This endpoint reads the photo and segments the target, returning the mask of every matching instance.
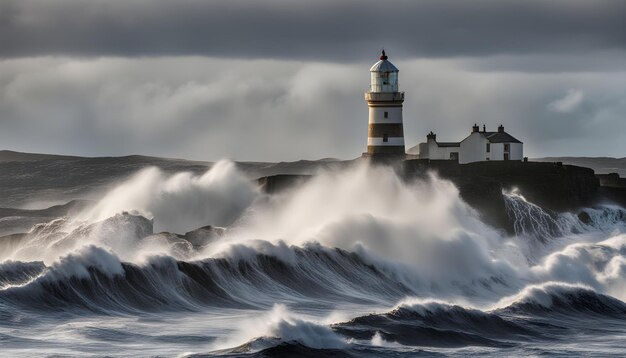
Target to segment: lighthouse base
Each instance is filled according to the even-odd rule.
[[[403,161],[407,158],[405,153],[375,153],[363,152],[361,158],[368,160],[371,162],[376,163],[383,163],[387,164],[399,162]]]

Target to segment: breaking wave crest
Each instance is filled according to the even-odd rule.
[[[179,261],[167,256],[153,256],[141,265],[121,262],[113,253],[95,246],[88,246],[61,258],[43,271],[40,265],[33,268],[31,277],[23,270],[25,285],[14,287],[7,287],[0,291],[0,301],[27,309],[52,310],[60,308],[71,308],[107,314],[118,312],[132,312],[168,310],[199,310],[204,307],[266,308],[272,306],[274,302],[286,299],[291,300],[304,297],[330,303],[336,300],[359,302],[382,302],[396,299],[413,292],[407,287],[366,262],[356,254],[337,249],[328,249],[320,247],[293,248],[294,262],[285,262],[276,257],[258,253],[246,259],[234,258],[210,258],[199,261]],[[11,275],[11,271],[2,267],[1,276]]]
[[[618,228],[623,229],[626,224],[626,209],[612,205],[602,205],[592,208],[584,208],[577,213],[557,213],[543,208],[526,200],[516,189],[510,192],[504,192],[503,195],[508,216],[512,219],[514,230],[516,235],[528,238],[532,238],[542,243],[546,243],[556,238],[588,232],[593,230],[612,231]]]
[[[497,312],[510,314],[537,315],[548,315],[557,314],[566,316],[570,315],[574,316],[582,314],[597,316],[614,316],[622,318],[626,318],[626,303],[612,297],[598,293],[588,286],[580,285],[576,285],[554,282],[550,282],[545,284],[528,286],[521,292],[515,296],[503,298],[499,305],[505,304],[505,307],[497,309]]]
[[[361,316],[346,322],[333,325],[334,330],[348,337],[361,340],[378,339],[410,346],[453,347],[473,345],[478,346],[507,347],[524,342],[548,340],[556,335],[565,334],[591,317],[598,319],[604,317],[622,320],[626,318],[626,303],[611,297],[596,292],[589,287],[554,282],[540,285],[532,285],[525,288],[518,294],[502,299],[498,304],[502,307],[487,311],[465,307],[441,301],[424,299],[406,299],[388,313]]]
[[[334,326],[337,331],[349,337],[357,339],[372,339],[378,335],[386,341],[399,343],[403,345],[418,346],[453,347],[472,345],[503,347],[510,346],[509,340],[516,338],[520,340],[527,340],[539,337],[539,333],[515,322],[504,319],[496,314],[436,301],[413,300],[401,304],[390,312],[383,314],[375,314],[358,317],[348,322],[338,324]]]

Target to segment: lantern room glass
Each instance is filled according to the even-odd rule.
[[[398,72],[377,72],[371,72],[371,77],[370,92],[378,92],[389,93],[398,92]]]

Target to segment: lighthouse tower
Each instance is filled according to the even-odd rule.
[[[399,70],[391,63],[383,50],[379,61],[372,66],[370,70],[371,76],[371,82],[369,91],[365,93],[365,99],[368,103],[369,111],[368,142],[366,155],[369,156],[389,155],[401,157],[405,156],[405,148],[403,132],[402,107],[404,99],[404,92],[398,92],[398,74]]]

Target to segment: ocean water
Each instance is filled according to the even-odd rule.
[[[169,176],[154,168],[143,170],[106,193],[95,204],[75,214],[33,226],[28,233],[0,238],[0,355],[15,357],[48,356],[137,356],[348,357],[407,356],[625,356],[626,345],[626,209],[607,204],[570,213],[553,213],[525,200],[520,192],[504,193],[508,216],[516,223],[514,236],[484,224],[479,214],[461,200],[455,186],[434,176],[405,183],[389,168],[358,164],[346,169],[321,171],[312,180],[275,195],[264,194],[229,162],[223,160],[200,177],[185,172]]]

